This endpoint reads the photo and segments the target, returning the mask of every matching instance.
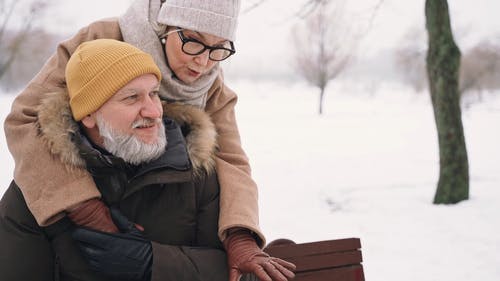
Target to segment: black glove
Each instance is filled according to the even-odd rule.
[[[111,215],[116,225],[120,229],[121,233],[110,233],[91,230],[90,228],[79,227],[74,230],[72,237],[77,241],[83,255],[88,262],[91,269],[108,277],[118,280],[150,281],[151,277],[152,257],[152,249],[151,242],[143,237],[140,231],[122,214],[117,209],[111,208]]]

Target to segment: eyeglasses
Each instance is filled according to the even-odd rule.
[[[208,48],[209,52],[209,59],[215,61],[221,61],[226,59],[232,55],[236,52],[232,41],[229,40],[230,48],[221,47],[217,46],[218,47],[209,46],[195,39],[191,38],[186,38],[182,30],[178,29],[171,32],[167,33],[167,35],[176,31],[182,43],[182,51],[187,54],[195,56],[204,53]]]

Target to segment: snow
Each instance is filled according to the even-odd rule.
[[[336,83],[327,90],[323,117],[317,114],[317,91],[299,82],[286,84],[257,81],[234,80],[227,83],[239,94],[237,114],[243,145],[251,161],[254,178],[259,185],[261,226],[269,241],[279,238],[287,238],[300,242],[357,237],[361,239],[366,281],[408,280],[471,281],[500,281],[500,223],[498,217],[500,206],[500,146],[500,97],[499,93],[485,94],[480,103],[476,102],[462,112],[470,165],[470,200],[450,206],[432,204],[439,171],[439,162],[436,131],[428,93],[415,94],[404,87],[392,84],[382,84],[374,88],[364,87],[354,83]],[[13,163],[2,136],[0,144],[1,173],[0,195],[12,179]],[[0,120],[9,112],[13,96],[0,94]]]

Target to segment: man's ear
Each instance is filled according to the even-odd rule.
[[[95,127],[97,122],[96,121],[95,112],[84,117],[81,121],[82,123],[85,127],[90,129]]]

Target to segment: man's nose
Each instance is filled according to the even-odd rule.
[[[148,96],[144,101],[142,106],[141,113],[142,117],[156,118],[160,118],[163,114],[162,109],[161,102],[157,99],[152,98]]]

